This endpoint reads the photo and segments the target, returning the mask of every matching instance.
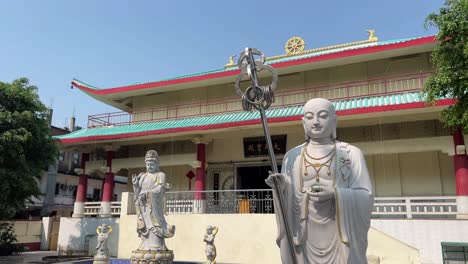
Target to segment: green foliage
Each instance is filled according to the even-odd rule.
[[[18,251],[18,248],[16,244],[17,240],[17,239],[15,235],[14,228],[12,223],[1,223],[0,226],[0,256],[10,255]]]
[[[37,93],[37,87],[30,85],[28,79],[22,78],[9,83],[0,82],[0,178],[1,182],[0,187],[0,219],[7,219],[12,217],[16,211],[25,207],[25,203],[33,196],[39,196],[40,194],[36,179],[40,179],[42,173],[54,160],[58,152],[57,148],[51,136],[48,124],[48,112],[46,106],[42,104]]]
[[[436,73],[430,76],[425,86],[424,92],[427,97],[427,102],[433,102],[440,98],[454,98],[457,102],[453,105],[442,111],[442,119],[447,126],[453,128],[461,127],[468,132],[468,0],[447,0],[444,7],[440,9],[439,14],[433,13],[429,14],[425,22],[426,27],[430,26],[434,26],[440,30],[437,36],[438,42],[433,52],[432,57],[433,62],[436,69]]]

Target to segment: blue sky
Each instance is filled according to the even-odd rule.
[[[99,87],[114,87],[140,82],[153,81],[176,76],[222,68],[230,55],[237,54],[247,46],[259,48],[268,56],[283,54],[284,43],[292,36],[301,36],[306,42],[306,49],[366,39],[366,29],[375,29],[380,40],[387,40],[436,34],[435,29],[424,30],[423,23],[427,14],[438,10],[445,2],[440,0],[403,0],[381,1],[372,0],[284,1],[247,1],[243,0],[229,1],[216,0],[180,1],[127,1],[111,0],[50,1],[0,0],[0,81],[9,82],[19,77],[28,77],[31,83],[39,87],[40,98],[45,104],[54,108],[53,125],[64,126],[65,122],[75,111],[78,125],[86,126],[88,115],[108,112],[116,110],[93,99],[77,89],[70,89],[70,82],[74,78]]]

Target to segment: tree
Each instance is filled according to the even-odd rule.
[[[468,0],[446,0],[445,6],[440,9],[439,14],[433,13],[429,14],[426,19],[425,26],[435,26],[440,31],[437,35],[437,43],[432,55],[432,59],[433,63],[436,68],[436,72],[429,77],[425,85],[424,92],[427,98],[427,101],[432,103],[441,98],[453,98],[455,103],[442,111],[441,117],[444,123],[451,128],[457,128],[461,127],[464,131],[468,131]]]
[[[39,197],[40,191],[36,179],[40,179],[42,173],[54,160],[57,156],[58,150],[51,136],[48,122],[49,118],[47,108],[40,100],[37,91],[37,87],[30,85],[28,79],[21,78],[9,83],[0,82],[0,204],[0,219],[7,219],[12,217],[16,211],[24,208],[26,203],[29,202],[32,196]]]

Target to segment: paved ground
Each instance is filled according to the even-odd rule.
[[[0,263],[3,264],[7,264],[26,263],[43,263],[42,258],[46,256],[56,256],[58,252],[54,251],[32,251],[30,252],[25,252],[17,255],[9,256],[0,256]]]

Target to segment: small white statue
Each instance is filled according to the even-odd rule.
[[[206,247],[205,252],[207,257],[207,261],[206,264],[216,264],[216,263],[215,259],[217,255],[216,250],[216,246],[215,248],[214,241],[215,237],[218,232],[218,227],[214,226],[208,226],[206,230],[206,233],[204,237],[204,242],[206,242]]]
[[[272,187],[276,177],[283,197],[286,210],[285,214],[288,221],[294,249],[290,250],[284,227],[278,221],[278,234],[277,243],[280,249],[283,264],[293,263],[291,257],[295,258],[298,264],[319,264],[323,263],[344,264],[367,264],[366,254],[367,246],[367,236],[373,204],[373,194],[371,182],[363,154],[359,149],[349,144],[336,140],[337,117],[333,104],[326,99],[316,98],[307,102],[304,106],[303,124],[305,133],[305,143],[290,150],[284,156],[281,173],[271,174],[265,182]],[[291,256],[291,252],[295,252],[295,256]]]
[[[104,224],[101,224],[103,225],[97,227],[96,231],[98,235],[97,242],[96,250],[97,250],[96,254],[94,257],[94,262],[95,264],[99,263],[107,263],[109,258],[108,241],[108,237],[109,235],[112,231],[112,227],[108,225]]]

